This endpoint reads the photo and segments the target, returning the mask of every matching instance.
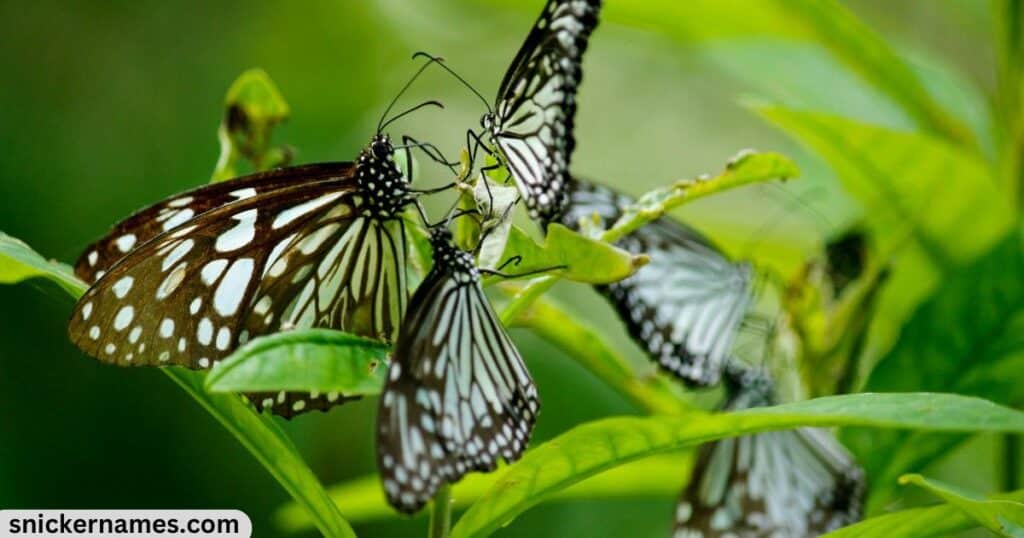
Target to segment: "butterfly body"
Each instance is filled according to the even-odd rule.
[[[392,341],[408,300],[406,268],[407,249],[402,210],[412,201],[407,181],[393,161],[393,149],[386,135],[377,135],[354,163],[329,163],[281,169],[193,189],[138,212],[88,248],[76,266],[76,273],[95,282],[77,304],[68,328],[72,341],[90,356],[116,365],[179,366],[205,370],[253,337],[294,328],[333,328],[385,341]],[[249,395],[257,407],[288,417],[312,409],[326,409],[346,399],[342,395],[282,393]],[[132,237],[130,248],[124,249],[127,235]]]
[[[861,516],[864,487],[863,472],[833,436],[825,429],[801,428],[725,439],[701,447],[691,480],[677,506],[674,538],[781,538],[817,536],[859,520]],[[726,372],[726,389],[730,396],[724,408],[732,410],[776,404],[773,384],[764,374],[750,369],[731,367]]]
[[[577,90],[582,78],[582,57],[587,48],[590,35],[597,26],[601,0],[549,0],[502,80],[494,109],[482,118],[482,125],[500,154],[517,185],[532,216],[547,219],[559,214],[564,203],[571,155],[576,144],[573,132]]]
[[[597,288],[613,305],[633,339],[664,369],[689,384],[699,386],[715,385],[718,380],[750,301],[752,270],[748,264],[730,261],[703,235],[682,223],[664,217],[641,228],[620,240],[619,245],[633,253],[650,255],[650,263],[632,276],[619,282]],[[578,229],[580,221],[597,215],[606,226],[611,226],[633,202],[632,198],[606,187],[574,178],[568,190],[569,202],[559,222]]]
[[[471,255],[454,246],[448,229],[433,229],[431,236],[434,266],[414,295],[394,349],[378,417],[378,464],[389,503],[405,513],[413,513],[427,503],[443,482],[453,483],[470,471],[491,471],[496,467],[499,457],[511,462],[519,458],[526,446],[539,408],[536,388],[521,358],[484,295],[480,282],[480,274]]]

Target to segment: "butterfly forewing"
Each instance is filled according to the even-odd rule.
[[[212,184],[170,197],[163,201],[138,211],[115,226],[107,235],[88,246],[75,264],[75,274],[87,283],[95,282],[118,261],[133,249],[207,211],[252,197],[262,197],[273,190],[335,178],[350,177],[355,169],[352,163],[335,162],[315,164],[278,169],[252,175],[226,182]]]
[[[662,367],[688,383],[703,386],[717,384],[725,360],[731,352],[736,335],[751,300],[751,268],[745,264],[731,262],[704,237],[695,230],[673,220],[662,218],[639,229],[620,241],[620,245],[631,252],[648,254],[651,261],[634,275],[619,282],[599,288],[615,307],[631,335]],[[561,220],[565,225],[578,228],[580,220],[599,216],[608,227],[621,216],[623,209],[632,203],[632,199],[605,187],[575,179],[571,187],[570,202]]]
[[[134,230],[139,238],[157,228],[156,235],[110,266],[78,303],[69,326],[70,337],[85,352],[107,362],[122,365],[178,365],[205,370],[252,337],[286,329],[320,327],[337,329],[392,342],[407,302],[406,241],[403,221],[395,215],[406,201],[398,178],[386,177],[394,165],[376,160],[365,151],[358,167],[348,164],[314,165],[236,180],[229,190],[220,184],[198,189],[141,212],[116,230]],[[287,417],[311,409],[324,409],[345,400],[338,394],[281,393],[248,395],[257,406]],[[164,231],[159,223],[167,208],[193,207],[195,214]],[[397,195],[366,200],[367,185],[391,187]]]
[[[577,90],[582,78],[582,60],[590,36],[597,24],[601,0],[550,0],[506,73],[499,90],[491,131],[495,143],[505,158],[506,164],[533,215],[548,218],[557,214],[564,203],[571,154],[575,145],[573,132]]]
[[[704,538],[734,536],[744,538],[813,537],[860,520],[864,487],[863,472],[833,436],[824,429],[801,428],[726,439],[701,447],[691,480],[677,506],[674,536],[678,538]],[[737,388],[725,408],[738,409],[775,403],[771,385],[749,372],[732,387]]]
[[[401,330],[382,397],[378,422],[378,463],[388,501],[402,512],[416,512],[434,495],[441,483],[458,481],[467,471],[493,471],[499,457],[511,462],[519,458],[528,441],[539,405],[535,387],[520,356],[483,293],[469,254],[435,242],[435,267],[413,297]]]

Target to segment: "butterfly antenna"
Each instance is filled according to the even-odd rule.
[[[793,195],[788,191],[781,191],[787,194],[782,203],[787,204],[771,214],[772,216],[759,225],[744,246],[742,250],[741,258],[747,258],[751,257],[753,253],[762,243],[766,238],[768,234],[780,225],[784,221],[783,217],[793,209],[790,203],[798,203],[804,208],[810,207],[808,203],[816,198],[823,193],[823,190],[818,188],[809,190],[801,196],[796,196],[799,202],[793,202]],[[774,193],[770,195],[774,197],[779,193]],[[774,191],[764,191],[771,193]],[[815,213],[821,215],[819,211]]]
[[[432,64],[436,62],[440,62],[440,60],[427,55],[431,60],[422,65],[413,75],[400,90],[384,111],[378,124],[377,133],[379,134],[386,125],[385,120],[392,109],[398,101],[411,86],[420,75]],[[414,54],[414,60],[416,57]]]
[[[428,100],[404,111],[396,115],[382,124],[379,124],[377,132],[379,133],[383,131],[387,126],[401,118],[418,110],[430,106],[435,106],[441,109],[445,108],[442,102],[435,100]]]
[[[480,99],[484,104],[489,114],[494,112],[488,100],[467,81],[444,63],[444,59],[440,57],[436,57],[424,51],[419,51],[414,54],[413,57],[415,59],[421,56],[431,59],[431,63],[436,63],[451,75]]]

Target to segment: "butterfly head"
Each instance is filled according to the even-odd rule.
[[[481,116],[481,125],[485,132],[492,133],[492,134],[496,132],[498,128],[498,124],[496,114],[494,111],[490,111]]]
[[[430,242],[433,252],[433,258],[435,269],[447,270],[453,272],[457,277],[470,281],[478,280],[480,275],[479,270],[474,262],[473,256],[455,245],[451,231],[443,224],[430,229]]]
[[[394,161],[395,150],[389,136],[385,134],[376,134],[360,155],[357,163],[356,176],[357,185],[366,202],[365,212],[370,216],[381,218],[391,218],[401,212],[412,200],[407,179]]]

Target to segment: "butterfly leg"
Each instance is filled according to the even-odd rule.
[[[528,271],[523,273],[513,274],[505,273],[498,270],[483,268],[479,268],[480,273],[499,277],[507,279],[521,278],[554,271],[567,269],[568,265],[558,265],[560,266],[555,266]],[[507,261],[503,266],[507,265]]]
[[[419,149],[432,160],[449,168],[455,176],[458,172],[455,166],[461,163],[449,161],[440,150],[434,144],[427,142],[421,142],[411,136],[403,135],[402,140],[403,144],[395,149]]]

